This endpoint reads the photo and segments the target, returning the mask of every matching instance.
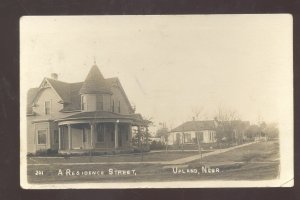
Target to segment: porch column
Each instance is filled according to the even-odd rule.
[[[114,130],[115,132],[114,131],[115,136],[115,149],[118,148],[118,121],[117,123],[116,121]]]
[[[91,140],[90,143],[92,149],[94,145],[94,124],[92,123],[90,123],[91,135]]]
[[[69,144],[68,142],[69,148],[70,151],[72,148],[72,139],[71,130],[71,126],[72,125],[68,124],[68,136]]]
[[[58,126],[58,135],[59,145],[58,149],[61,150],[61,128],[62,127]]]

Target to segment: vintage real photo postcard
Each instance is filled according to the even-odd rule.
[[[27,189],[102,188],[191,188],[226,187],[292,187],[294,183],[293,138],[293,20],[290,14],[257,14],[253,15],[155,15],[107,16],[25,16],[20,19],[20,137],[21,145],[20,160],[21,186]]]

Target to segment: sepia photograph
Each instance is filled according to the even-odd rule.
[[[198,188],[249,187],[292,187],[294,183],[293,54],[293,17],[288,14],[234,14],[214,15],[121,15],[83,16],[24,16],[20,18],[20,182],[23,189],[112,188]]]

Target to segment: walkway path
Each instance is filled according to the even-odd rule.
[[[247,143],[242,145],[231,147],[229,148],[216,150],[212,152],[206,153],[202,155],[200,154],[183,158],[178,159],[171,161],[158,161],[138,162],[98,162],[78,163],[47,163],[45,164],[41,163],[27,164],[30,165],[36,166],[39,165],[46,165],[44,166],[51,165],[96,165],[102,164],[100,165],[108,164],[112,164],[110,165],[117,164],[153,164],[172,165],[178,165],[183,164],[196,160],[209,156],[224,153],[231,150],[247,146],[258,142],[250,142],[252,143]]]
[[[222,153],[224,153],[231,150],[247,146],[258,142],[250,142],[252,143],[248,143],[232,147],[229,148],[216,150],[212,152],[206,153],[202,155],[201,154],[187,157],[171,161],[168,161],[165,163],[170,164],[174,164],[174,165],[178,164],[182,164],[186,163],[199,159],[203,158],[208,156],[215,155]]]

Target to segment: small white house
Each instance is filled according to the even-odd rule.
[[[188,121],[180,125],[171,131],[168,137],[168,142],[167,140],[168,145],[183,144],[194,144],[199,142],[200,143],[213,143],[217,141],[216,136],[216,132],[217,122],[213,120],[210,120],[206,121]]]

